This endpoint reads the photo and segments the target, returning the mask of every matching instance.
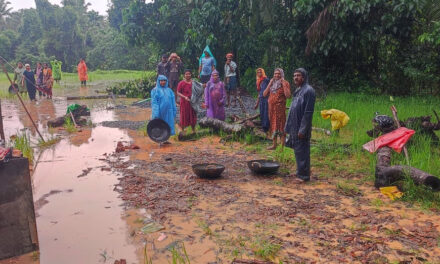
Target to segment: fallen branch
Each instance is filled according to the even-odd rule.
[[[241,124],[243,124],[247,122],[248,121],[252,121],[258,118],[259,118],[260,114],[256,114],[254,115],[244,119],[238,120],[237,119],[236,123]]]
[[[429,187],[435,191],[440,191],[440,179],[435,176],[421,170],[413,167],[400,165],[390,166],[391,162],[391,158],[392,152],[391,148],[387,147],[383,147],[378,150],[377,155],[377,162],[375,176],[375,187],[377,188],[389,186],[393,184],[398,181],[405,179],[405,176],[408,175],[412,178],[415,183],[419,185],[424,185]]]
[[[230,124],[226,122],[217,119],[206,117],[205,117],[201,119],[200,118],[199,123],[200,127],[205,128],[211,128],[215,130],[221,130],[227,133],[239,133],[244,131],[246,127],[247,126],[245,126],[241,124]]]
[[[108,94],[107,95],[103,95],[85,96],[68,96],[67,95],[66,100],[78,100],[95,99],[106,99],[112,97],[113,99],[112,95]],[[124,98],[126,96],[119,95],[116,97],[122,97]]]

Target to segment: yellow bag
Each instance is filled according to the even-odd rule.
[[[401,198],[403,195],[403,193],[399,191],[397,187],[395,186],[390,186],[388,187],[383,187],[379,188],[381,193],[385,195],[391,199],[391,200],[395,200],[397,198]]]
[[[346,125],[350,119],[348,115],[344,112],[336,109],[331,109],[329,110],[323,110],[321,111],[321,115],[324,119],[328,119],[331,118],[332,131],[333,130],[338,130]]]

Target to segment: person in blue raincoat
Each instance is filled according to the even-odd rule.
[[[159,75],[157,79],[156,87],[152,90],[151,95],[152,115],[152,119],[158,118],[164,120],[170,127],[171,131],[171,135],[175,135],[175,128],[176,106],[174,92],[169,88],[168,83],[168,79],[163,75]]]
[[[315,90],[308,84],[308,75],[306,69],[300,68],[294,71],[294,82],[297,88],[294,93],[287,120],[285,127],[285,132],[289,135],[289,139],[285,145],[294,149],[297,166],[296,177],[295,182],[300,183],[305,182],[310,180],[310,144],[312,125],[312,120],[314,111],[315,99]]]
[[[210,80],[212,72],[216,69],[217,62],[209,48],[209,46],[206,46],[203,52],[203,53],[199,59],[199,76],[202,83],[205,84]]]

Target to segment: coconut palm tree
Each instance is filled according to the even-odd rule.
[[[12,8],[7,6],[11,4],[9,1],[1,0],[0,1],[0,24],[3,24],[6,18],[6,17],[10,16]]]

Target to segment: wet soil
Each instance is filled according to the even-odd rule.
[[[246,160],[262,157],[245,152],[240,144],[222,145],[218,137],[205,138],[195,142],[175,142],[171,145],[160,148],[149,140],[129,132],[141,150],[112,154],[107,162],[109,166],[122,174],[117,189],[127,206],[146,209],[154,220],[166,226],[164,233],[174,237],[166,240],[170,243],[177,238],[196,251],[187,250],[194,263],[230,263],[234,257],[261,258],[261,249],[270,244],[280,246],[280,251],[270,259],[287,263],[387,263],[398,260],[402,263],[440,262],[440,251],[438,244],[440,217],[438,213],[427,213],[408,208],[402,203],[391,203],[367,183],[360,187],[363,195],[350,197],[339,193],[332,179],[316,180],[309,184],[302,185],[292,184],[292,178],[281,175],[265,177],[253,175],[246,167]],[[213,162],[224,164],[227,168],[219,180],[205,180],[196,178],[191,169],[191,164]],[[152,235],[138,234],[146,244],[149,256],[158,263],[166,259],[170,252],[166,250],[167,243],[157,243],[158,233]],[[381,200],[380,208],[372,205],[372,200]]]
[[[254,259],[269,259],[278,264],[280,259],[285,263],[405,263],[439,262],[440,212],[424,212],[400,202],[392,202],[383,196],[369,182],[360,184],[361,195],[347,196],[337,190],[335,179],[320,177],[305,185],[294,184],[291,177],[281,174],[269,176],[253,175],[246,166],[246,160],[266,158],[263,154],[248,153],[244,145],[236,143],[220,143],[219,137],[208,137],[189,142],[172,141],[171,145],[161,146],[151,141],[138,131],[138,126],[151,116],[151,109],[135,107],[116,107],[111,100],[80,101],[92,108],[90,120],[96,125],[70,135],[62,130],[51,131],[46,125],[47,119],[63,115],[69,103],[58,97],[51,101],[43,99],[37,103],[26,103],[44,136],[63,136],[62,140],[52,147],[44,150],[36,149],[33,178],[34,197],[40,245],[40,263],[113,263],[115,259],[127,259],[128,263],[142,263],[145,250],[154,263],[169,263],[172,247],[180,248],[183,243],[192,263],[231,263],[234,258]],[[38,137],[17,101],[2,101],[6,136],[11,136],[21,129],[28,129],[34,145]],[[210,180],[196,178],[190,165],[206,162],[221,163],[227,167],[220,179]],[[0,263],[36,263],[31,253],[19,259],[4,260]],[[125,145],[136,144],[141,149],[114,153],[118,141]],[[154,232],[144,232],[146,223],[164,226],[162,230]],[[328,174],[329,168],[313,166],[313,173],[322,176]],[[117,105],[130,105],[134,100],[118,100]],[[89,88],[80,88],[79,95],[89,95]],[[348,175],[352,178],[361,177],[366,175]],[[282,173],[292,169],[283,167]]]

